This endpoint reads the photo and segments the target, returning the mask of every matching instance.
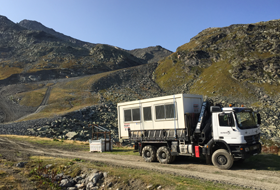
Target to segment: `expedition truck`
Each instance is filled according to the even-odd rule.
[[[254,112],[251,108],[239,107],[227,107],[213,106],[207,101],[203,102],[203,96],[199,95],[185,94],[178,94],[166,96],[127,102],[118,103],[118,115],[119,139],[127,139],[134,143],[135,151],[139,151],[140,155],[148,162],[158,161],[163,164],[171,163],[175,160],[176,156],[204,157],[209,165],[211,162],[217,167],[221,169],[230,169],[234,161],[241,161],[253,155],[261,153],[261,144],[259,143],[260,135],[260,115]]]

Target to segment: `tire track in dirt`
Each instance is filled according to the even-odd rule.
[[[248,169],[242,169],[238,168],[234,170],[220,170],[210,165],[199,164],[189,163],[186,161],[183,163],[177,161],[173,164],[164,165],[156,162],[150,163],[144,162],[140,156],[128,155],[118,155],[103,153],[75,152],[67,151],[55,148],[43,148],[27,143],[20,143],[7,138],[0,137],[0,144],[5,144],[5,147],[19,151],[24,151],[34,155],[49,156],[55,157],[78,158],[86,160],[106,163],[111,165],[131,168],[158,171],[156,172],[173,174],[186,177],[200,179],[226,184],[236,185],[242,187],[252,188],[257,189],[280,189],[279,183],[280,181],[280,171],[272,171]]]

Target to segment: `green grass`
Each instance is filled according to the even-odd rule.
[[[18,74],[22,72],[23,70],[22,68],[14,67],[4,66],[6,67],[1,67],[0,70],[0,80],[2,80],[9,77],[13,74]]]
[[[35,145],[38,145],[50,148],[56,148],[56,147],[61,149],[68,150],[87,151],[89,151],[89,144],[90,143],[81,141],[63,140],[55,140],[48,138],[35,137],[27,136],[6,135],[0,135],[2,136],[14,139],[23,142],[21,141],[25,141]]]
[[[221,96],[229,96],[247,98],[251,98],[252,100],[252,95],[248,94],[248,90],[247,90],[237,81],[232,78],[231,77],[229,72],[227,71],[231,69],[231,65],[225,61],[220,61],[222,62],[218,62],[214,63],[209,67],[205,69],[204,70],[200,76],[200,80],[199,80],[192,85],[190,92],[196,94],[201,94],[211,96],[217,94]]]
[[[271,154],[267,154],[263,153],[252,157],[251,157],[243,162],[239,167],[245,169],[266,170],[276,171],[279,172],[280,170],[280,156]]]
[[[71,82],[63,82],[55,84],[52,89],[48,102],[48,104],[42,111],[24,119],[24,120],[28,120],[51,117],[68,113],[85,107],[94,105],[98,103],[99,97],[95,95],[92,95],[92,85],[100,79],[108,75],[113,72],[105,72],[107,73],[102,73],[94,75],[82,77],[82,78],[70,81]],[[29,104],[35,104],[40,101],[33,100],[29,98],[27,99],[30,100]],[[37,91],[31,93],[30,97],[34,97]]]
[[[113,150],[112,151],[104,152],[102,153],[111,154],[126,155],[135,155],[139,156],[139,152],[133,152],[134,149],[132,148],[125,148],[113,147]]]
[[[175,64],[172,61],[171,56],[169,56],[169,57],[160,62],[159,66],[156,68],[155,73],[155,80],[156,82],[163,90],[168,91],[174,89],[174,86],[178,87],[190,81],[194,78],[196,74],[201,73],[202,69],[198,67],[193,67],[191,71],[187,72],[184,67],[184,66],[179,59]],[[176,53],[174,53],[173,56],[175,55],[176,58]]]
[[[15,98],[19,98],[21,99],[19,103],[21,105],[33,107],[38,107],[41,103],[42,102],[44,97],[47,90],[47,87],[46,87],[44,88],[43,88],[31,91],[19,93],[14,96]]]

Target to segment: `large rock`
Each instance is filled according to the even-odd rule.
[[[79,133],[73,132],[68,132],[65,136],[69,139],[71,140],[75,138],[78,134]]]
[[[60,186],[61,187],[71,187],[75,186],[75,183],[73,179],[63,179],[62,181],[61,179]]]

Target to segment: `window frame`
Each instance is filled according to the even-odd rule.
[[[219,113],[218,116],[218,120],[220,128],[221,127],[235,127],[234,117],[232,113]],[[228,118],[228,121],[230,119],[232,123],[231,124],[233,125],[229,126],[231,125],[221,125],[220,120],[220,115],[223,114],[225,115],[223,116],[224,118],[226,114]]]
[[[153,121],[153,117],[152,106],[144,106],[146,107],[142,107],[143,115],[142,113],[143,117],[143,121],[146,122]],[[145,120],[145,117],[144,108],[150,108],[150,111],[151,119],[147,120]]]
[[[154,105],[154,109],[155,121],[164,121],[173,120],[177,120],[177,102],[173,102],[171,103],[170,102],[166,103],[158,104]],[[174,109],[174,113],[175,117],[171,118],[166,118],[166,105],[173,105]],[[164,118],[162,119],[157,119],[156,108],[158,106],[164,106]]]
[[[128,123],[135,122],[140,122],[141,120],[141,110],[140,107],[133,107],[135,108],[131,108],[123,109],[124,119],[124,122],[130,122]],[[140,119],[138,120],[133,120],[133,111],[131,111],[135,109],[139,109],[139,117]],[[125,118],[126,120],[125,115],[125,111],[128,111],[126,110],[130,110],[131,121],[130,119],[130,121],[126,121]]]

